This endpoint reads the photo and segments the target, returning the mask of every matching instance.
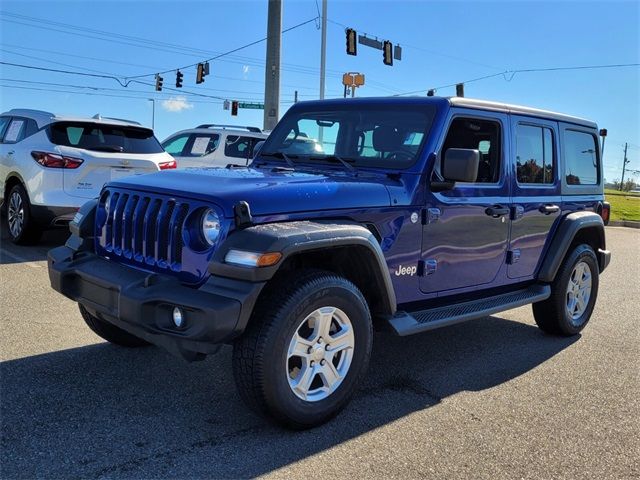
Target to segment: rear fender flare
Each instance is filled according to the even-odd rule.
[[[598,256],[598,250],[605,250],[605,239],[604,224],[602,219],[597,213],[584,211],[582,212],[574,212],[567,215],[562,221],[552,240],[542,264],[538,276],[538,280],[545,282],[552,282],[562,262],[568,253],[571,246],[579,232],[587,229],[597,232],[597,247],[595,252]],[[605,267],[600,264],[601,271]]]

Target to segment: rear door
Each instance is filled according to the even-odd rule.
[[[100,124],[89,122],[56,122],[49,127],[49,136],[60,154],[84,160],[79,167],[71,169],[65,168],[63,176],[64,191],[70,195],[85,198],[94,198],[98,196],[101,189],[106,182],[128,176],[155,172],[159,170],[159,163],[170,160],[153,134],[152,130],[140,127]]]
[[[511,115],[512,126],[513,192],[511,239],[508,257],[508,278],[526,280],[534,275],[543,253],[551,238],[552,233],[560,218],[562,203],[560,177],[558,170],[559,147],[558,140],[558,126],[556,122],[521,116]]]

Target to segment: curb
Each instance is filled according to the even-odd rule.
[[[632,228],[636,228],[636,229],[640,228],[640,221],[618,220],[611,220],[613,221],[609,221],[608,226],[627,227]]]

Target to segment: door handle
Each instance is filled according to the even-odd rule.
[[[553,213],[557,213],[560,209],[560,207],[556,205],[544,205],[539,208],[540,212],[545,214],[548,215]]]
[[[485,209],[485,213],[490,216],[494,218],[497,218],[501,216],[506,215],[510,213],[510,209],[508,207],[504,207],[500,205],[494,205],[496,206],[489,207]]]

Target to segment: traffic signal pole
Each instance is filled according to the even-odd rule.
[[[272,130],[275,126],[279,118],[280,70],[281,46],[282,18],[282,0],[268,0],[268,16],[265,79],[264,113],[263,128],[266,130]]]

